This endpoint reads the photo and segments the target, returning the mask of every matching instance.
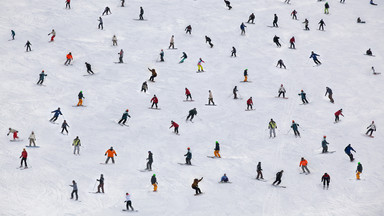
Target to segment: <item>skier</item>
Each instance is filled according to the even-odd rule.
[[[158,102],[158,97],[157,99],[156,95],[154,95],[150,102],[152,102],[152,103],[151,107],[152,109],[155,104],[157,110],[158,106],[158,104],[157,106]]]
[[[99,20],[98,29],[102,28],[100,29],[103,30],[103,21],[101,17],[99,17],[98,22]]]
[[[86,98],[82,96],[84,95],[83,94],[81,90],[78,95],[79,102],[78,102],[77,106],[84,106],[82,105],[83,101],[83,97],[84,99]]]
[[[52,31],[48,34],[49,35],[47,36],[52,35],[51,38],[51,40],[49,41],[53,42],[56,35],[56,33],[54,29],[52,29]]]
[[[73,57],[70,51],[66,56],[66,63],[65,61],[64,65],[70,65],[70,64],[73,59]]]
[[[246,27],[244,23],[243,22],[240,26],[241,31],[241,35],[245,35],[245,29],[247,26]]]
[[[237,96],[237,91],[238,93],[237,86],[235,86],[233,90],[234,98],[234,99],[238,99]]]
[[[144,20],[143,16],[144,12],[143,8],[141,6],[140,9],[139,20]]]
[[[178,130],[179,126],[176,122],[172,121],[171,120],[171,124],[170,128],[174,127],[174,133],[177,134],[180,132]]]
[[[199,71],[204,72],[203,68],[201,64],[204,63],[206,63],[201,59],[203,58],[199,58],[198,65],[197,63],[198,68],[198,72],[201,72]]]
[[[273,42],[278,46],[276,47],[281,47],[281,44],[279,42],[279,37],[276,36],[276,34],[273,38]]]
[[[283,97],[284,99],[285,97],[285,95],[286,91],[283,85],[282,83],[281,86],[278,91],[279,94],[278,95],[279,98],[282,93]]]
[[[366,51],[366,55],[372,56],[373,55],[371,49],[370,48]]]
[[[212,102],[214,106],[215,104],[213,100],[213,96],[211,90],[209,90],[209,95],[208,100],[209,98],[208,105],[212,104],[210,103]]]
[[[64,122],[63,121],[61,128],[62,126],[62,131],[61,132],[63,135],[64,129],[67,133],[68,136],[68,131],[67,127],[69,127],[69,126],[66,121],[65,119]]]
[[[121,0],[121,7],[124,7],[125,0]]]
[[[35,148],[36,144],[35,145],[36,138],[34,132],[35,131],[32,131],[30,136],[29,137],[29,146],[31,146],[33,142],[33,145]]]
[[[275,14],[274,13],[273,26],[274,27],[278,27],[278,23],[277,25],[278,20],[278,16]]]
[[[192,97],[190,92],[186,87],[185,90],[186,100],[187,102],[189,97],[190,98],[192,102]]]
[[[356,153],[356,152],[351,146],[351,144],[350,144],[344,149],[345,153],[349,156],[351,162],[354,161],[354,158],[352,153],[350,152],[353,151]]]
[[[24,167],[27,168],[28,168],[27,164],[27,160],[26,162],[28,155],[28,154],[26,150],[25,151],[25,147],[22,152],[20,157],[21,159],[21,163],[20,167],[21,169],[24,161]]]
[[[148,158],[145,160],[148,160],[146,167],[146,170],[152,171],[153,156],[153,153],[150,151],[148,151]]]
[[[155,69],[152,69],[148,68],[148,69],[151,73],[151,75],[149,79],[149,81],[155,82],[154,79],[156,76],[157,78],[157,74]]]
[[[70,0],[66,0],[66,10],[68,6],[69,9],[71,9],[70,4]]]
[[[187,153],[183,156],[186,156],[186,164],[189,165],[193,165],[191,164],[192,154],[189,147],[187,149]]]
[[[244,81],[242,82],[247,82],[248,73],[248,69],[245,69],[243,74],[244,76]]]
[[[62,114],[60,110],[60,107],[58,107],[58,109],[51,112],[52,113],[54,113],[54,116],[48,121],[52,122],[55,122],[59,116],[59,115],[63,115]]]
[[[326,87],[326,90],[325,97],[328,93],[328,98],[329,98],[331,103],[335,103],[334,102],[332,95],[333,95],[332,89],[331,89],[328,87]]]
[[[329,9],[330,7],[327,1],[324,6],[325,10],[324,8],[324,14],[329,14]]]
[[[319,30],[325,31],[324,30],[324,26],[326,26],[324,21],[323,20],[322,18],[318,24],[319,24]]]
[[[173,34],[170,40],[170,44],[168,49],[171,49],[172,46],[172,49],[176,49],[174,47],[174,36]]]
[[[293,35],[292,37],[289,42],[290,42],[290,47],[291,49],[295,49],[295,38]]]
[[[309,24],[308,18],[307,20],[306,18],[304,22],[303,22],[305,25],[305,30],[309,30],[308,31],[310,30],[308,26]]]
[[[294,10],[291,12],[292,19],[293,19],[297,20],[297,15],[296,17],[297,12],[298,11]]]
[[[71,186],[73,189],[71,195],[71,199],[73,199],[73,195],[75,194],[76,196],[76,200],[78,200],[78,189],[77,184],[74,179],[72,182],[72,185],[68,185]]]
[[[198,188],[198,183],[203,180],[203,176],[200,180],[196,178],[195,178],[191,187],[195,190],[195,195],[201,194],[202,193],[199,187]]]
[[[370,4],[376,6],[377,4],[372,1],[374,0],[370,0]]]
[[[301,167],[303,171],[303,173],[306,173],[306,171],[309,175],[310,173],[310,172],[308,168],[307,169],[307,164],[308,164],[307,160],[302,157],[300,162],[299,167]]]
[[[232,47],[231,56],[231,57],[235,56],[233,57],[237,57],[236,54],[236,48],[234,47]]]
[[[117,42],[117,38],[114,34],[113,36],[112,41],[113,42],[113,46],[118,46]]]
[[[144,82],[143,82],[141,90],[141,93],[143,90],[145,94],[148,89],[148,86],[146,81]]]
[[[247,101],[247,110],[249,110],[249,107],[252,111],[253,107],[252,109],[253,104],[252,97],[250,97]]]
[[[257,175],[256,179],[258,180],[259,178],[264,179],[263,177],[261,165],[261,162],[258,162],[256,172],[257,170]]]
[[[159,55],[160,55],[160,62],[164,62],[164,52],[162,48],[161,51]]]
[[[276,137],[275,129],[277,129],[277,127],[276,122],[272,119],[271,119],[268,125],[268,129],[270,130],[270,139],[272,136],[272,132],[273,134],[273,136]]]
[[[219,155],[220,149],[220,145],[218,141],[216,141],[214,151],[214,156],[220,158],[221,158],[220,153]]]
[[[362,173],[363,169],[363,168],[360,162],[358,162],[358,164],[356,172],[356,179],[359,180],[360,180],[360,174]]]
[[[132,203],[131,198],[129,193],[126,193],[126,198],[125,203],[126,201],[126,208],[128,212],[129,210],[129,206],[132,210],[133,212],[134,210],[133,206],[132,208]]]
[[[119,56],[119,62],[117,63],[124,63],[123,60],[124,52],[122,48],[118,54]]]
[[[255,17],[254,13],[252,13],[249,17],[249,18],[247,22],[248,23],[250,23],[251,20],[253,25],[255,18]]]
[[[131,118],[131,117],[128,112],[130,111],[127,109],[126,110],[123,114],[121,119],[119,120],[118,124],[123,124],[124,126],[127,120],[127,117]]]
[[[214,45],[211,43],[211,39],[207,36],[205,36],[206,42],[207,43],[209,43],[211,49],[212,48],[213,48]]]
[[[291,128],[293,129],[295,137],[299,136],[300,138],[300,132],[298,130],[299,124],[295,123],[295,122],[293,119],[292,122]]]
[[[310,57],[308,58],[312,58],[316,65],[322,64],[317,58],[317,56],[321,56],[317,54],[312,51]]]
[[[102,15],[106,14],[107,16],[109,13],[112,14],[110,8],[107,6],[103,12]]]
[[[99,180],[98,178],[97,181],[99,181],[99,184],[97,188],[98,189],[97,193],[100,193],[100,188],[101,190],[101,192],[104,193],[104,178],[102,173]]]
[[[154,187],[154,188],[153,192],[157,192],[157,188],[158,182],[157,184],[156,174],[153,174],[151,178],[151,183]]]
[[[330,178],[330,177],[326,172],[322,177],[321,181],[323,182],[323,187],[324,189],[326,184],[327,186],[327,190],[329,188]]]
[[[285,70],[286,68],[286,67],[282,59],[279,59],[276,66],[277,68],[279,65],[280,68],[284,67]]]
[[[32,45],[29,41],[28,39],[24,47],[26,47],[26,52],[28,52],[28,50],[31,51],[31,47],[30,46]]]
[[[42,85],[44,81],[45,76],[47,76],[44,72],[44,70],[42,70],[42,71],[39,75],[39,79],[37,83],[37,85]]]
[[[12,40],[16,39],[15,38],[15,32],[16,31],[12,30],[11,31]]]
[[[281,182],[281,179],[284,171],[282,169],[281,171],[276,173],[276,178],[272,185],[275,185],[276,182],[278,186]]]
[[[78,155],[79,155],[80,148],[81,144],[81,142],[78,136],[76,136],[76,137],[73,141],[72,146],[74,146],[74,150],[73,154],[77,155],[76,154],[76,150]]]
[[[189,25],[185,28],[186,34],[188,33],[191,34],[192,27],[190,26],[192,25]]]
[[[180,58],[182,58],[180,62],[178,63],[182,63],[186,60],[184,59],[187,59],[187,55],[184,51],[183,53],[183,56]]]
[[[197,115],[197,113],[196,108],[194,108],[189,111],[189,115],[187,116],[186,121],[188,120],[192,121],[195,115]]]
[[[110,147],[110,149],[109,149],[105,152],[105,156],[107,156],[107,160],[106,158],[105,164],[107,164],[110,158],[111,160],[112,158],[112,163],[115,163],[114,158],[114,156],[118,156],[117,155],[114,149],[112,148],[114,147]]]
[[[90,64],[86,62],[85,61],[86,69],[87,69],[87,73],[92,74],[90,75],[94,74],[94,73],[91,68],[91,64]]]
[[[324,136],[323,138],[322,145],[322,149],[323,147],[322,152],[323,153],[327,153],[328,151],[328,146],[326,145],[330,144],[326,141],[326,136]]]
[[[367,127],[368,131],[366,133],[367,136],[369,132],[370,133],[369,136],[374,137],[372,135],[373,131],[376,131],[376,127],[374,121],[372,121],[372,123]]]
[[[344,118],[344,115],[342,113],[342,109],[338,110],[337,112],[335,112],[334,116],[335,114],[335,123],[339,122],[340,120],[339,121],[339,117],[341,114]]]
[[[224,0],[225,3],[228,8],[228,10],[231,10],[232,8],[232,6],[231,6],[229,1],[228,0]]]

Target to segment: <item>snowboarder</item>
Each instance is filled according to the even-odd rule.
[[[66,0],[66,10],[67,8],[71,9],[70,4],[70,0]]]
[[[331,103],[335,103],[334,102],[332,95],[333,95],[332,89],[331,89],[328,87],[326,87],[326,90],[325,97],[328,93],[328,98],[329,98]]]
[[[76,200],[78,200],[78,187],[76,182],[75,181],[74,179],[72,182],[72,185],[68,185],[73,188],[71,195],[71,199],[73,199],[73,195],[75,194],[76,196]]]
[[[242,82],[247,82],[248,73],[248,69],[245,69],[243,74],[244,76],[244,81]]]
[[[186,164],[189,165],[193,165],[191,164],[192,154],[189,147],[187,149],[187,153],[183,156],[186,156]]]
[[[78,136],[76,136],[76,137],[73,141],[72,146],[74,146],[74,150],[73,154],[77,155],[76,154],[76,150],[78,155],[79,155],[80,148],[81,144],[81,142]]]
[[[286,68],[286,67],[282,59],[279,59],[276,66],[277,68],[279,65],[280,68],[284,67],[285,70]]]
[[[321,182],[323,182],[323,187],[324,189],[327,184],[327,190],[329,188],[330,178],[330,177],[326,172],[322,177]]]
[[[321,56],[317,54],[312,51],[310,57],[308,58],[312,58],[316,65],[322,64],[317,58],[317,56]]]
[[[151,75],[149,79],[149,81],[155,82],[154,79],[156,76],[157,78],[157,74],[155,69],[152,69],[148,68],[148,69],[151,73]]]
[[[77,106],[84,106],[82,105],[83,101],[83,97],[85,100],[85,96],[84,98],[83,94],[81,90],[78,95],[78,99],[79,99]]]
[[[125,0],[121,0],[121,7],[124,7]]]
[[[307,20],[306,18],[304,22],[303,22],[305,25],[305,30],[309,31],[310,30],[308,26],[309,24],[308,18]]]
[[[141,6],[140,9],[139,20],[144,20],[143,16],[144,12],[143,8]]]
[[[324,14],[329,14],[329,9],[330,7],[327,1],[324,6]]]
[[[162,48],[161,51],[159,55],[160,55],[160,62],[164,62],[164,52]]]
[[[211,43],[211,38],[207,36],[205,36],[206,42],[207,43],[209,43],[211,49],[212,48],[213,48],[214,45]]]
[[[106,14],[107,16],[109,13],[112,14],[110,8],[107,6],[103,12],[102,15]]]
[[[281,47],[281,45],[279,41],[279,37],[276,36],[276,34],[273,38],[273,42],[278,46],[276,47]]]
[[[370,48],[366,51],[366,55],[372,56],[373,54],[371,50],[371,48]]]
[[[50,42],[53,42],[56,35],[56,33],[54,29],[52,29],[52,31],[48,34],[49,35],[47,36],[52,35],[51,38]]]
[[[70,64],[73,59],[73,57],[70,51],[66,56],[66,63],[65,61],[64,65],[70,65]]]
[[[118,46],[117,42],[117,38],[114,34],[112,38],[113,46]]]
[[[335,114],[335,123],[339,122],[340,120],[339,121],[339,117],[341,114],[344,118],[344,115],[342,113],[342,109],[338,110],[337,112],[335,112],[334,116]]]
[[[132,208],[132,203],[131,198],[129,193],[126,193],[126,198],[125,203],[126,201],[126,208],[128,212],[130,207],[131,208],[133,212],[134,210],[133,206]]]
[[[253,104],[252,97],[250,97],[247,101],[247,110],[250,110],[248,109],[252,110],[253,108],[252,109]]]
[[[101,17],[99,17],[98,22],[99,20],[98,29],[104,30],[103,29],[103,21]]]
[[[131,117],[128,112],[130,111],[127,109],[126,110],[123,114],[121,119],[119,120],[118,124],[123,124],[124,126],[127,120],[127,117],[131,118]]]
[[[371,69],[374,75],[381,74],[376,72],[374,67],[372,65]]]
[[[291,49],[295,49],[295,38],[293,35],[292,37],[289,42],[290,42],[290,47]]]
[[[247,26],[246,27],[244,23],[243,22],[240,26],[241,31],[241,35],[245,35],[245,29]]]
[[[325,31],[324,30],[324,26],[326,26],[325,22],[324,22],[322,18],[318,24],[319,24],[319,30]]]
[[[201,194],[202,193],[199,187],[198,188],[198,183],[203,180],[203,177],[200,179],[195,178],[191,187],[195,190],[195,195]]]
[[[24,47],[26,47],[26,52],[31,51],[31,47],[30,46],[32,45],[29,41],[28,39]]]
[[[295,137],[299,136],[300,138],[300,132],[298,130],[299,124],[295,123],[295,122],[293,119],[292,122],[291,128],[293,129]]]
[[[185,28],[186,34],[188,33],[191,34],[192,27],[190,26],[192,25],[189,25]]]
[[[105,152],[105,156],[107,156],[107,158],[105,162],[105,164],[107,164],[110,158],[112,161],[112,163],[115,163],[114,158],[114,156],[118,156],[117,155],[114,149],[112,148],[114,147],[110,147],[110,149],[109,149]]]
[[[98,189],[97,193],[100,193],[100,188],[101,190],[101,192],[104,193],[104,178],[102,173],[99,180],[98,178],[97,181],[99,181],[99,184],[97,188]]]
[[[237,57],[236,54],[236,48],[234,47],[232,47],[231,56],[231,57],[235,56],[233,57]]]
[[[213,96],[211,90],[209,90],[209,95],[208,100],[209,98],[208,105],[212,104],[211,103],[211,101],[214,106],[215,104],[213,100]]]
[[[87,73],[93,75],[91,74],[95,74],[94,73],[91,68],[91,64],[87,63],[88,62],[85,62],[86,68],[87,69]]]
[[[353,154],[350,152],[353,151],[356,153],[356,152],[351,146],[351,144],[350,144],[344,149],[345,153],[349,156],[351,163],[354,159]]]
[[[272,134],[273,132],[273,137],[276,137],[275,129],[277,129],[277,127],[276,122],[272,119],[271,119],[268,125],[268,129],[270,130],[270,138],[272,138]]]
[[[293,19],[297,20],[297,15],[296,17],[297,12],[298,11],[294,10],[291,12],[292,19]]]
[[[197,115],[197,113],[196,108],[194,108],[189,111],[189,115],[187,116],[186,121],[188,120],[192,121],[195,115]]]
[[[170,44],[168,49],[171,49],[172,46],[172,49],[176,49],[174,47],[174,35],[172,35],[170,40]]]
[[[219,155],[220,149],[220,145],[218,141],[216,141],[214,151],[214,156],[220,158],[221,158],[220,153]]]
[[[278,91],[279,94],[278,95],[279,98],[282,93],[283,97],[284,99],[285,97],[285,95],[286,91],[283,85],[282,83],[281,86]]]
[[[16,31],[12,30],[11,31],[12,40],[16,39],[15,38],[15,32]]]
[[[152,109],[155,104],[157,110],[158,107],[157,103],[158,105],[158,99],[155,94],[152,99],[149,101],[152,102],[152,103],[151,107]]]
[[[182,63],[186,60],[184,59],[187,59],[187,55],[184,51],[183,53],[183,56],[180,58],[182,58],[180,62],[178,63]]]
[[[248,23],[250,23],[250,20],[253,25],[255,18],[255,17],[254,13],[252,13],[249,17],[249,18],[247,22]]]
[[[23,164],[24,161],[24,167],[27,168],[28,168],[27,164],[27,160],[28,154],[26,150],[25,151],[25,147],[22,152],[20,157],[21,159],[21,163],[20,168],[22,168]]]
[[[229,1],[228,0],[224,0],[224,1],[226,5],[227,8],[228,6],[228,10],[231,10],[232,8],[232,6],[231,6]]]
[[[124,63],[123,60],[124,52],[122,48],[118,54],[119,56],[119,62],[117,63]]]
[[[274,13],[273,26],[274,27],[278,27],[278,23],[277,25],[278,20],[278,16],[275,14]]]
[[[44,72],[44,70],[42,70],[42,71],[39,75],[39,81],[38,79],[37,85],[42,85],[44,81],[45,77],[46,76],[47,76]]]
[[[261,162],[258,162],[256,172],[257,170],[257,175],[256,179],[260,179],[258,178],[264,179],[263,176],[262,171],[263,169],[261,167]]]
[[[322,147],[322,153],[327,153],[328,151],[328,146],[326,145],[330,144],[326,141],[326,136],[323,136]]]
[[[150,151],[148,151],[148,158],[145,160],[149,160],[148,161],[146,165],[146,170],[152,171],[153,156],[153,153]]]
[[[364,20],[363,22],[359,16],[357,19],[357,23],[361,23],[362,24],[366,23]]]
[[[172,121],[171,120],[171,124],[170,128],[174,127],[174,133],[177,134],[180,132],[178,130],[179,126],[176,122]]]
[[[186,100],[187,102],[189,97],[190,98],[192,102],[192,97],[190,92],[186,87],[185,90]]]
[[[369,132],[370,133],[369,136],[374,137],[372,135],[373,131],[376,131],[376,127],[374,121],[372,121],[372,123],[367,127],[368,131],[366,133],[367,136]]]
[[[143,90],[145,94],[148,89],[148,86],[146,81],[144,82],[143,82],[141,90],[141,93]]]
[[[307,164],[308,164],[307,160],[302,157],[300,162],[299,167],[301,167],[303,171],[303,173],[306,173],[306,171],[309,175],[310,173],[310,172],[308,168],[307,169]]]
[[[376,6],[377,4],[372,1],[374,0],[370,0],[370,4]]]
[[[362,173],[363,169],[363,168],[360,162],[358,162],[358,164],[356,172],[356,179],[359,180],[360,180],[360,174]]]
[[[34,132],[35,131],[32,131],[30,136],[29,137],[29,146],[32,146],[32,142],[34,147],[37,145],[35,144],[36,138]]]
[[[229,181],[229,179],[225,173],[224,174],[221,178],[220,182],[223,183],[228,183]]]
[[[157,192],[157,186],[158,188],[157,184],[158,185],[156,177],[156,174],[153,174],[151,178],[151,183],[154,187],[153,192]]]
[[[54,116],[48,121],[52,122],[55,122],[59,116],[59,115],[63,115],[62,114],[60,110],[60,107],[58,107],[58,109],[51,112],[52,113],[54,113]]]
[[[199,71],[204,72],[202,65],[202,63],[206,63],[201,59],[203,58],[199,58],[198,65],[197,63],[198,68],[198,72],[201,72]]]
[[[61,128],[62,126],[62,131],[61,132],[63,135],[64,129],[67,133],[68,136],[68,131],[67,127],[69,127],[69,126],[66,121],[65,119],[64,122],[63,121]]]
[[[274,185],[276,184],[274,183],[278,183],[275,185],[280,185],[279,184],[281,183],[281,179],[284,171],[282,169],[281,171],[276,173],[276,178],[272,185]]]
[[[238,89],[237,91],[237,86],[235,86],[233,90],[234,98],[234,99],[238,99],[237,95]]]

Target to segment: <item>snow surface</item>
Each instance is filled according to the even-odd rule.
[[[232,1],[233,10],[227,10],[224,2],[215,0],[195,1],[190,0],[126,1],[126,7],[122,8],[118,0],[71,1],[72,10],[66,10],[64,1],[19,0],[2,2],[0,24],[1,94],[0,124],[2,132],[0,158],[0,215],[123,215],[125,192],[131,193],[133,207],[142,215],[355,215],[373,216],[384,215],[383,132],[383,75],[372,76],[369,68],[374,65],[378,72],[383,72],[383,8],[380,0],[378,6],[370,6],[367,1],[330,1],[330,15],[323,14],[324,2],[291,0],[291,6],[277,0]],[[30,169],[19,171],[19,156],[32,130],[36,133],[38,149],[28,148]],[[115,165],[101,165],[105,160],[104,152],[112,145],[118,154]],[[149,93],[140,92],[141,84],[151,76],[148,67],[157,69],[156,83],[149,83]],[[105,178],[105,194],[93,194],[95,182],[102,172]],[[256,16],[256,25],[247,24],[246,36],[241,36],[239,27],[253,11]],[[148,149],[154,153],[153,172],[138,172],[145,166]],[[269,139],[267,127],[270,117],[278,123],[277,138]],[[69,199],[72,179],[78,182],[80,203]],[[110,7],[113,14],[104,17],[104,31],[97,30],[98,18],[106,6]],[[9,142],[10,137],[5,136],[9,127],[18,129],[23,142]],[[291,131],[287,135],[292,119],[301,125],[302,139],[295,138]],[[336,150],[334,154],[320,155],[322,135],[327,135],[330,150]],[[192,148],[194,166],[181,166],[187,146]],[[374,139],[364,136],[365,128],[374,119],[378,127]],[[284,169],[282,183],[287,189],[271,187],[275,173]],[[199,185],[204,194],[196,197],[191,187],[193,178],[205,177]],[[50,112],[60,106],[63,114],[58,120],[59,125],[49,123]],[[299,160],[304,156],[309,162],[310,175],[300,175]],[[128,122],[129,127],[123,127],[116,124],[127,107],[132,117]],[[261,160],[266,182],[255,181],[256,165]],[[343,150],[350,142],[355,149],[355,162],[351,163]],[[323,190],[320,180],[325,171],[331,175],[330,190]],[[73,155],[72,141],[78,135],[82,143],[80,156]],[[285,85],[289,99],[285,100],[274,98],[281,83]],[[220,142],[222,159],[210,159],[216,140]],[[323,65],[318,67],[308,58],[312,50],[319,54]],[[152,95],[158,95],[160,111],[148,109]],[[192,123],[184,121],[188,111],[196,106],[198,114]],[[171,119],[180,124],[180,136],[175,136],[169,128]],[[326,85],[333,89],[335,104],[331,104],[324,95]],[[310,104],[302,107],[298,94],[302,88],[307,94]],[[333,124],[334,112],[342,107],[344,112],[341,123]],[[85,108],[72,107],[77,103],[77,93],[83,90]],[[246,99],[253,96],[255,111],[245,113]],[[60,134],[60,125],[65,118],[70,126],[68,136]],[[158,193],[153,193],[150,178],[155,172],[159,183]],[[354,180],[358,160],[363,166],[362,181]],[[45,87],[35,85],[42,69],[46,71]],[[205,61],[204,68],[207,72],[196,74],[197,62],[200,57]],[[206,106],[208,90],[212,90],[216,107]],[[243,100],[232,100],[231,91],[236,84]],[[183,102],[185,86],[191,91],[194,102]],[[84,62],[91,63],[96,76],[84,76],[86,72]],[[72,66],[63,66],[67,52],[72,52],[74,59]],[[125,50],[124,64],[115,64],[120,48]],[[222,174],[226,173],[233,184],[217,184]],[[279,28],[269,28],[275,12],[279,17]],[[137,21],[140,5],[144,8],[146,22]],[[175,35],[176,50],[167,50],[171,35]],[[244,68],[248,68],[250,83],[241,83]],[[278,48],[271,42],[274,35],[281,37],[282,47]],[[297,50],[288,49],[290,36],[295,36]],[[276,63],[280,58],[284,60],[288,70],[275,68]],[[325,19],[325,32],[316,30],[319,19]],[[165,50],[165,63],[156,62],[161,48]],[[238,58],[229,58],[232,45],[238,49]],[[303,31],[304,17],[309,19],[311,31]],[[32,52],[26,53],[23,47],[28,39],[32,44]],[[177,64],[184,50],[189,58],[182,64]],[[297,9],[299,21],[292,20],[290,14],[293,9]],[[118,38],[119,47],[113,47],[111,39],[114,33]],[[186,35],[183,30],[188,24],[192,25],[192,35]],[[57,34],[54,43],[48,43],[53,28]],[[367,48],[371,48],[376,57],[363,56]],[[214,48],[205,43],[204,35],[211,37]],[[9,42],[11,29],[16,31],[16,40]],[[357,25],[356,20],[359,16],[368,23]]]

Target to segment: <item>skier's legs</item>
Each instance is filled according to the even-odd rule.
[[[305,102],[305,103],[309,103],[306,98],[304,98]]]
[[[360,172],[358,170],[356,174],[356,179],[359,180],[360,180]]]
[[[234,93],[234,99],[237,99],[237,93]]]
[[[303,166],[304,170],[305,169],[309,174],[310,172],[307,166]]]
[[[349,154],[350,160],[352,162],[354,160],[353,155],[352,153]]]
[[[107,157],[106,161],[104,162],[107,164],[110,158],[111,157]]]
[[[194,115],[192,115],[190,121],[192,121],[194,117]]]
[[[339,116],[337,115],[335,115],[335,122],[338,122],[339,120]]]
[[[157,184],[155,183],[151,185],[155,186],[154,187],[154,190],[152,191],[156,192],[157,190]]]
[[[112,163],[114,164],[115,163],[114,158],[115,157],[111,157]]]

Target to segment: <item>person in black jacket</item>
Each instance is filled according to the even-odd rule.
[[[141,6],[140,9],[139,20],[144,20],[143,16],[144,12],[143,8]]]
[[[98,178],[97,181],[99,181],[99,184],[97,188],[98,188],[97,194],[98,193],[100,193],[100,188],[103,194],[104,192],[104,178],[102,173],[99,180]]]
[[[196,108],[191,109],[189,112],[189,114],[186,119],[187,120],[193,121],[191,120],[193,119],[196,114],[197,116],[197,113]]]
[[[275,35],[273,39],[273,42],[278,46],[276,47],[281,47],[281,44],[279,42],[279,37],[278,37]]]
[[[147,166],[146,170],[152,171],[153,156],[152,152],[150,151],[148,151],[148,156],[147,161],[148,159]]]
[[[260,179],[258,178],[265,179],[263,177],[261,165],[261,162],[258,162],[257,167],[257,175],[256,179]]]
[[[206,42],[206,43],[210,43],[209,44],[212,49],[214,45],[211,43],[211,39],[207,36],[205,36]]]
[[[233,56],[236,57],[236,48],[234,47],[232,47],[231,56],[232,58]]]
[[[103,16],[104,14],[108,15],[109,13],[112,14],[110,8],[107,6],[102,14]]]
[[[249,20],[246,22],[249,23],[251,22],[249,21],[253,21],[251,23],[255,23],[254,22],[255,16],[253,12],[249,17]]]
[[[321,181],[323,182],[323,187],[324,189],[326,184],[328,189],[330,181],[330,177],[326,172],[322,177]]]
[[[30,46],[32,45],[28,40],[25,45],[26,49],[26,52],[28,52],[28,50],[31,51],[31,47]]]
[[[158,182],[157,184],[156,174],[152,174],[154,175],[151,177],[151,183],[154,187],[154,188],[153,192],[157,192],[157,188]]]
[[[89,63],[85,62],[86,68],[88,73],[90,74],[94,74],[94,73],[91,68],[91,65]]]
[[[328,98],[329,98],[331,103],[335,103],[334,102],[332,95],[333,95],[332,89],[331,89],[328,87],[326,87],[326,91],[325,95],[326,97],[328,93]]]
[[[274,185],[276,184],[274,183],[278,183],[275,185],[280,185],[279,184],[281,183],[282,173],[283,175],[283,170],[281,170],[281,171],[276,173],[276,178],[272,185]]]
[[[185,28],[186,34],[188,33],[191,34],[192,27],[190,26],[192,25],[189,25]]]
[[[64,122],[62,124],[62,130],[61,132],[63,135],[64,129],[67,133],[68,134],[67,126],[68,128],[69,126],[66,121],[65,119]]]
[[[229,1],[228,0],[224,0],[225,3],[229,10],[233,9],[232,8],[232,6],[231,6]]]
[[[278,27],[278,23],[277,25],[278,20],[278,16],[275,14],[274,13],[273,27]]]
[[[220,150],[220,146],[218,141],[216,141],[215,148],[214,149],[214,153],[215,157],[221,158],[220,153],[219,155]]]

